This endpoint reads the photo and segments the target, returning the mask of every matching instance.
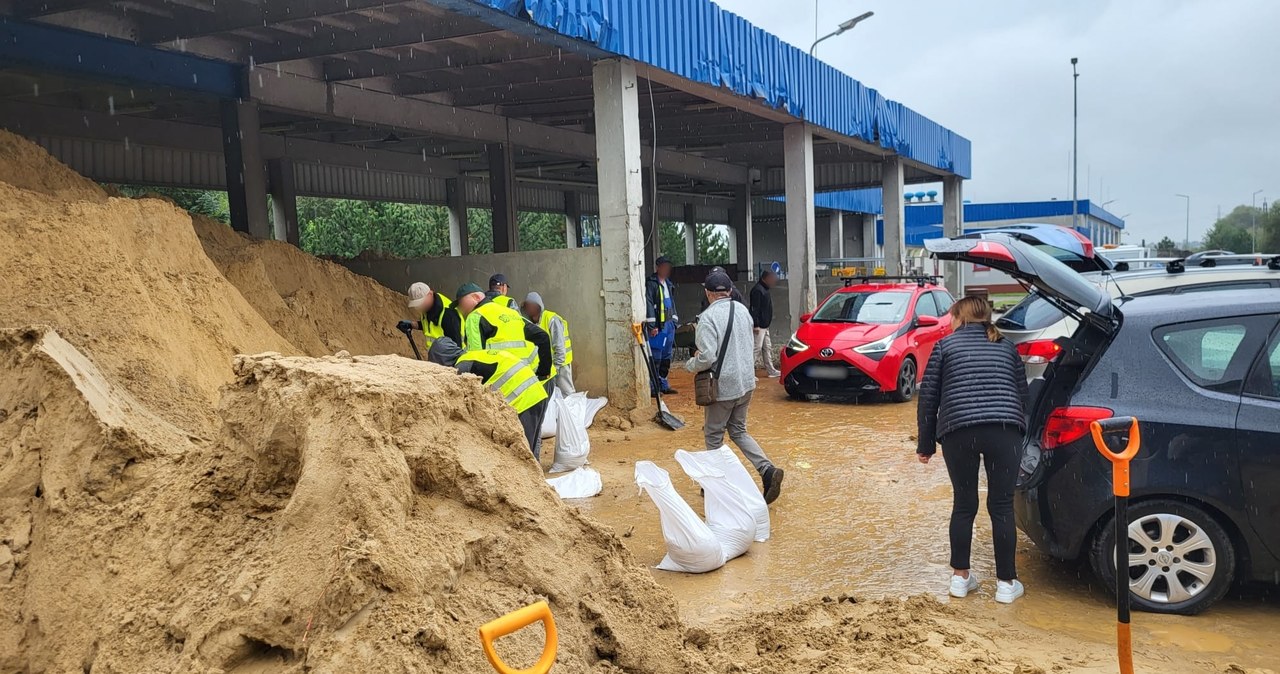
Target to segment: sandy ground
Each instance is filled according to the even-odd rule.
[[[1024,538],[1018,552],[1019,573],[1027,586],[1026,598],[1009,607],[994,603],[994,565],[990,551],[990,526],[983,511],[978,517],[974,569],[985,580],[978,595],[959,601],[946,598],[948,549],[946,528],[951,494],[943,465],[918,465],[913,454],[914,405],[789,402],[775,380],[762,380],[752,409],[751,430],[775,462],[787,469],[784,493],[772,509],[773,538],[716,572],[697,576],[653,570],[655,577],[678,597],[682,618],[694,625],[709,625],[750,612],[781,610],[807,598],[847,594],[868,600],[929,595],[949,605],[971,633],[990,641],[997,652],[1034,655],[1038,665],[1062,671],[1114,672],[1114,609],[1108,593],[1085,568],[1049,559]],[[1192,618],[1135,613],[1134,640],[1141,671],[1196,672],[1263,671],[1280,668],[1280,617],[1275,590],[1252,586],[1241,588],[1204,615]],[[679,492],[700,512],[699,488],[680,471],[672,456],[675,448],[702,449],[701,414],[689,394],[668,397],[668,403],[689,425],[675,433],[647,424],[626,432],[593,429],[592,463],[604,476],[605,492],[599,497],[579,502],[581,509],[617,530],[642,564],[655,565],[665,551],[655,506],[634,487],[633,462],[648,458],[669,469]],[[672,385],[691,393],[691,381],[677,374]]]

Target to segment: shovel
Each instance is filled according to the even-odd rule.
[[[1128,531],[1127,503],[1130,492],[1129,462],[1139,451],[1141,442],[1138,419],[1131,417],[1116,417],[1090,423],[1092,438],[1096,448],[1113,466],[1113,492],[1115,499],[1115,566],[1117,609],[1117,654],[1121,674],[1133,674],[1132,647],[1130,624],[1130,607]],[[1127,435],[1127,446],[1121,451],[1113,450],[1108,442],[1107,435]]]
[[[401,330],[408,340],[410,344],[416,359],[420,361],[423,359],[412,334],[413,330],[410,328]]]
[[[654,420],[664,427],[674,431],[682,429],[686,424],[681,419],[670,412],[662,398],[661,388],[658,384],[659,380],[649,345],[643,337],[643,325],[633,325],[633,332],[642,351],[656,395],[659,410]]]

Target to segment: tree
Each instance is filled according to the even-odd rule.
[[[1158,256],[1170,256],[1177,251],[1177,244],[1167,236],[1166,236],[1156,243],[1156,251]]]
[[[404,259],[448,255],[449,247],[447,211],[441,207],[399,203],[303,197],[298,200],[301,247],[312,254],[349,258],[368,251],[378,256]]]
[[[1238,253],[1244,253],[1251,252],[1253,247],[1253,236],[1251,232],[1242,227],[1230,223],[1225,219],[1217,221],[1207,233],[1204,239],[1204,248],[1211,250],[1226,250]]]
[[[536,250],[563,249],[567,247],[564,216],[560,214],[535,212],[520,212],[518,216],[520,250]]]
[[[660,246],[660,254],[669,258],[674,266],[681,266],[689,263],[686,258],[684,227],[681,223],[663,220],[659,224]],[[647,229],[645,235],[646,241],[650,235]]]
[[[725,265],[729,263],[730,257],[728,237],[719,225],[704,225],[695,228],[699,264],[708,265]]]
[[[157,196],[169,199],[176,205],[192,214],[206,216],[226,223],[230,221],[226,192],[208,190],[121,184],[113,186],[123,195],[134,198],[149,196]]]

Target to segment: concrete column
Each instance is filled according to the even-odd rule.
[[[949,238],[961,236],[964,230],[963,209],[962,178],[955,176],[944,178],[943,185],[943,236]],[[963,264],[952,262],[943,262],[945,285],[950,292],[958,298],[964,295]]]
[[[886,275],[899,275],[903,273],[906,255],[905,240],[904,167],[901,157],[894,155],[885,158],[883,162],[882,178],[883,186],[884,252]]]
[[[268,187],[271,200],[275,239],[287,242],[296,246],[300,245],[300,235],[297,211],[297,204],[292,161],[286,158],[268,160]]]
[[[730,212],[731,261],[738,266],[740,274],[739,280],[755,280],[755,271],[753,217],[753,205],[750,185],[740,185],[735,190],[734,204]],[[745,279],[740,276],[745,273]]]
[[[245,232],[256,238],[264,239],[272,237],[267,212],[267,183],[265,166],[260,146],[259,111],[256,101],[240,100],[226,100],[221,103],[221,120],[226,176],[231,224],[238,231]]]
[[[813,139],[810,127],[802,122],[785,126],[784,133],[785,187],[786,201],[787,276],[792,330],[798,329],[800,316],[813,311],[816,306],[816,272]]]
[[[831,212],[829,223],[830,237],[830,245],[831,257],[836,258],[843,258],[845,254],[844,213],[838,209]]]
[[[572,249],[580,247],[581,239],[580,231],[581,221],[581,207],[578,192],[566,191],[564,195],[565,203],[565,223],[566,247]]]
[[[863,257],[873,258],[878,257],[878,248],[876,228],[877,218],[876,214],[863,214],[862,219],[863,248],[862,253]]]
[[[519,249],[515,181],[514,153],[511,143],[491,144],[486,146],[489,168],[493,231],[493,248],[495,253],[515,252]]]
[[[694,265],[698,263],[697,256],[697,226],[696,209],[693,204],[684,204],[684,225],[685,257],[687,265]]]
[[[631,328],[644,319],[644,233],[639,214],[643,196],[639,111],[636,70],[633,62],[619,59],[598,60],[593,68],[597,149],[597,171],[600,208],[601,250],[603,271],[602,288],[605,318],[605,349],[607,373],[607,394],[612,404],[625,411],[649,406],[648,377]]]
[[[449,221],[450,255],[455,257],[469,255],[469,229],[466,185],[460,178],[446,179]]]

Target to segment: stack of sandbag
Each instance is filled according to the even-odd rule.
[[[563,400],[565,396],[556,388],[548,404],[548,412],[543,421],[540,433],[542,439],[547,439],[555,436],[557,431],[559,402]],[[597,413],[608,405],[608,397],[586,398],[586,408],[585,427],[590,428]],[[580,394],[585,397],[585,393]]]
[[[560,396],[558,390],[553,397],[557,420],[555,431],[555,453],[551,473],[569,473],[547,481],[562,498],[584,498],[597,495],[603,490],[600,474],[587,466],[590,449],[590,440],[587,430],[596,413],[607,403],[606,399],[588,399],[585,393],[575,393],[568,396]]]
[[[688,476],[696,481],[705,493],[708,523],[713,519],[712,510],[731,503],[733,507],[744,505],[755,521],[754,538],[755,542],[766,542],[770,536],[770,516],[768,507],[754,480],[732,450],[726,445],[714,451],[689,452],[684,450],[677,450],[675,457]]]

